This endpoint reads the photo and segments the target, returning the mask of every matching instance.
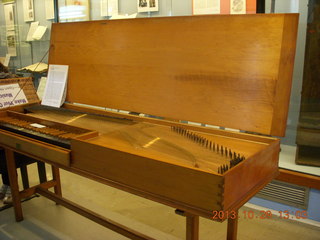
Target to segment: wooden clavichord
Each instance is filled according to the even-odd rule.
[[[298,18],[297,14],[284,14],[258,15],[198,16],[86,22],[53,24],[52,28],[49,64],[69,65],[67,100],[61,110],[30,104],[26,107],[16,107],[0,116],[0,125],[5,117],[18,115],[20,120],[26,119],[62,130],[70,127],[81,135],[68,138],[69,149],[39,140],[33,141],[31,135],[25,136],[17,132],[11,133],[8,129],[0,130],[0,143],[3,147],[35,157],[56,167],[68,170],[152,200],[174,207],[192,215],[193,222],[196,216],[212,218],[212,212],[237,210],[277,175],[280,146],[280,140],[271,136],[283,136],[285,132],[294,58]],[[107,110],[105,108],[140,113],[140,116]],[[242,132],[219,130],[211,125],[237,129]],[[22,219],[22,213],[16,206],[17,219]],[[196,234],[188,232],[189,239],[196,239]],[[198,122],[201,126],[184,123],[185,121]],[[191,228],[196,229],[196,224],[190,224]],[[19,141],[19,148],[14,144]],[[231,222],[230,227],[237,225]]]

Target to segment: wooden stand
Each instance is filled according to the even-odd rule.
[[[15,216],[16,221],[19,222],[23,220],[23,214],[21,200],[37,193],[89,219],[111,230],[131,239],[142,240],[155,240],[155,239],[144,234],[136,231],[113,221],[79,205],[62,197],[61,185],[59,168],[52,165],[51,164],[53,179],[48,181],[43,182],[38,185],[25,189],[19,193],[18,179],[14,157],[14,150],[5,147],[6,158],[11,189]],[[186,240],[199,240],[199,216],[181,211],[177,211],[175,212],[186,217]],[[229,219],[228,221],[227,240],[237,240],[237,220]],[[47,190],[53,187],[54,189],[54,193]]]
[[[23,220],[23,216],[21,204],[21,200],[24,198],[30,197],[36,193],[36,189],[40,187],[46,189],[53,187],[56,195],[61,196],[61,187],[59,173],[59,168],[52,166],[53,178],[53,180],[43,182],[36,186],[29,188],[23,190],[23,191],[19,192],[18,178],[16,170],[16,166],[14,156],[14,151],[8,148],[5,148],[6,157],[8,173],[9,177],[12,197],[13,201],[13,205],[15,214],[16,221],[18,221],[18,222]]]

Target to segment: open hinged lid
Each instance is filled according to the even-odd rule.
[[[12,107],[13,106],[25,104],[33,104],[38,103],[40,102],[38,97],[31,77],[25,77],[21,78],[0,79],[0,90],[1,94],[0,99],[0,108]]]
[[[177,120],[186,120],[279,136],[283,136],[285,131],[290,93],[298,18],[297,14],[218,15],[111,20],[56,24],[52,27],[49,64],[69,65],[67,102],[78,103],[144,113]]]

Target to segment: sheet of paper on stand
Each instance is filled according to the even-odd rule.
[[[11,56],[10,54],[6,54],[5,61],[4,59],[3,65],[7,67],[9,66],[9,64]]]
[[[38,20],[37,22],[32,22],[30,25],[30,26],[27,36],[26,41],[33,41],[34,39],[33,40],[33,35],[37,29],[39,25],[39,24]]]
[[[68,70],[68,66],[66,65],[50,65],[49,68],[48,76],[46,85],[41,105],[43,105],[55,107],[59,107],[63,104],[65,100],[67,83]]]
[[[24,71],[37,72],[39,73],[44,72],[48,70],[48,65],[45,63],[39,63],[39,62],[34,64],[18,69],[18,71]]]
[[[40,40],[42,38],[46,31],[47,27],[45,26],[38,26],[33,35],[32,34],[32,39],[35,40]]]
[[[39,85],[37,90],[37,94],[40,100],[42,100],[46,84],[47,80],[47,78],[45,77],[41,77],[40,82],[39,80]]]

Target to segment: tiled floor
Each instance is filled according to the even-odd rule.
[[[185,233],[185,221],[184,217],[174,214],[174,209],[112,188],[78,176],[68,172],[61,170],[61,177],[64,197],[100,214],[124,225],[144,233],[157,239],[165,239],[169,240],[184,239]],[[14,219],[13,209],[9,208],[0,212],[0,240],[15,239],[22,240],[55,239],[72,239],[79,240],[84,239],[101,240],[111,239],[109,240],[127,239],[115,233],[58,205],[43,197],[36,197],[23,203],[24,221],[17,223]],[[296,240],[313,240],[320,239],[320,228],[288,220],[280,219],[275,216],[271,219],[239,219],[238,239],[243,240],[259,239],[263,240],[266,239],[281,240],[285,239]],[[218,223],[207,219],[201,219],[200,224],[200,240],[222,239],[226,239],[226,222],[222,223]],[[37,179],[35,166],[29,166],[30,180],[31,184],[35,184]],[[245,211],[249,209],[244,207],[240,211]]]

